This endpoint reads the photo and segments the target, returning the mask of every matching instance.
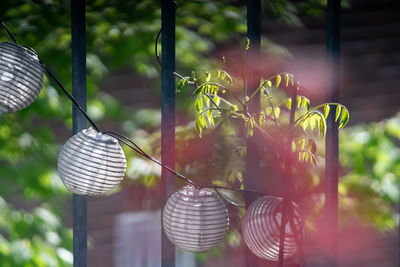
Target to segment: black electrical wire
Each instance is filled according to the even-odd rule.
[[[18,44],[18,42],[17,42],[15,37],[14,36],[8,28],[2,18],[0,18],[1,23],[4,29],[5,29],[9,36],[15,44]]]
[[[140,147],[129,138],[121,134],[111,131],[105,131],[101,133],[112,136],[129,147],[137,153],[161,166],[172,173],[177,177],[183,180],[187,183],[192,185],[196,188],[199,189],[207,187],[215,189],[216,191],[219,189],[227,190],[250,193],[261,195],[266,195],[265,193],[257,191],[252,190],[248,190],[230,187],[213,185],[214,184],[206,185],[200,185],[196,183],[192,180],[181,174],[175,171],[170,167],[163,164],[158,160],[152,157],[141,149]],[[35,53],[38,57],[39,61],[43,68],[51,79],[57,84],[62,91],[82,113],[97,132],[101,132],[95,123],[80,105],[78,101],[68,92],[62,84],[47,67],[41,59],[38,54],[33,48],[29,47],[24,47]],[[6,30],[13,41],[17,44],[17,42],[15,38],[11,32],[7,27],[2,19],[1,21],[2,25]],[[234,206],[241,207],[241,206],[235,204],[231,201],[223,197],[223,199]],[[156,44],[156,56],[159,63],[161,64],[158,53]],[[161,34],[161,29],[157,36],[156,42],[158,42],[159,38]],[[183,79],[183,76],[174,72],[174,74]]]
[[[58,86],[62,91],[72,102],[80,111],[82,113],[97,132],[101,132],[100,131],[98,127],[95,123],[84,110],[79,103],[72,94],[69,93],[62,84],[47,67],[42,60],[38,54],[33,48],[25,46],[22,46],[25,48],[31,51],[37,56],[40,63],[42,67],[48,75]],[[8,28],[2,19],[0,18],[1,23],[3,27],[7,32],[9,36],[13,41],[14,43],[18,45],[18,43],[16,39],[12,33]]]
[[[61,83],[52,73],[42,61],[39,56],[40,63],[41,63],[43,68],[47,73],[56,83],[59,87],[64,93],[72,102],[80,111],[86,118],[88,121],[93,127],[97,132],[101,132],[96,124],[89,116],[84,110],[79,103],[73,96],[73,95],[68,92]]]
[[[199,184],[190,179],[182,174],[163,164],[158,160],[154,158],[145,152],[134,142],[129,138],[121,134],[111,131],[106,131],[101,134],[105,134],[115,138],[121,142],[126,145],[137,153],[150,160],[154,162],[167,170],[173,174],[177,177],[183,180],[187,183],[192,185],[197,189],[207,188],[211,188],[215,189],[218,194],[227,202],[232,205],[239,208],[246,208],[243,206],[241,206],[234,202],[228,199],[220,194],[219,190],[227,190],[247,193],[251,193],[261,195],[267,195],[264,193],[259,191],[243,189],[225,186],[220,186],[212,184]],[[280,197],[280,195],[274,195]],[[267,194],[270,195],[272,194]]]
[[[228,203],[238,208],[246,208],[224,197],[219,191],[219,189],[239,192],[244,193],[251,193],[261,195],[273,195],[271,194],[267,194],[259,191],[243,189],[225,186],[220,186],[212,184],[204,184],[200,185],[169,167],[163,164],[158,160],[152,157],[145,152],[135,143],[129,138],[121,134],[111,131],[105,131],[101,133],[111,136],[115,138],[133,150],[140,155],[156,163],[187,183],[193,186],[197,189],[208,188],[213,188],[222,199]],[[84,110],[76,99],[65,88],[62,84],[47,67],[33,48],[29,47],[25,47],[36,54],[43,68],[51,79],[57,84],[62,91],[82,113],[97,132],[100,132],[99,128]],[[302,236],[302,230],[298,231],[295,228],[294,233],[296,238],[302,259],[303,259],[302,242],[301,244]],[[163,67],[158,51],[158,43],[162,30],[161,28],[156,37],[155,52],[157,62]],[[14,43],[18,44],[14,36],[0,17],[2,26],[7,32],[9,36],[13,41]],[[283,258],[284,244],[280,244],[280,256],[279,265],[283,264]],[[170,71],[176,76],[181,79],[185,77],[174,71]],[[284,239],[285,231],[281,229],[281,240]],[[291,219],[289,223],[296,228],[294,221]],[[281,224],[286,224],[283,218],[287,216],[282,215],[282,220]],[[282,209],[282,213],[287,213],[286,209]],[[285,202],[287,196],[283,196]],[[274,196],[282,197],[279,194]]]

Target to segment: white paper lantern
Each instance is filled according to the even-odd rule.
[[[41,90],[43,82],[43,69],[38,57],[34,52],[16,44],[8,42],[0,42],[0,113],[8,113],[20,110],[26,107],[36,100]]]
[[[199,190],[190,185],[182,188],[168,199],[163,211],[163,222],[164,230],[170,241],[183,250],[193,252],[204,252],[221,242],[224,238],[229,226],[229,217],[227,209],[223,201],[213,189],[204,188]]]
[[[110,136],[99,133],[91,128],[88,128],[74,135],[65,143],[60,152],[58,160],[58,167],[59,175],[64,184],[70,192],[81,195],[94,196],[101,195],[115,188],[122,180],[124,176],[126,168],[126,159],[121,147],[116,139]]]
[[[259,198],[250,205],[246,212],[242,226],[242,231],[244,240],[249,249],[258,257],[271,261],[279,261],[280,229],[281,229],[282,207],[282,198],[269,196],[265,196],[260,198]],[[285,228],[284,251],[284,258],[288,258],[292,256],[296,253],[297,249],[296,241],[292,229],[291,224],[287,223]],[[293,203],[295,216],[295,223],[297,230],[299,227],[299,215],[297,205]]]

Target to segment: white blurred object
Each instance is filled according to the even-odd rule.
[[[114,267],[161,267],[161,215],[159,210],[155,212],[129,212],[121,214],[116,218],[114,230],[115,231],[114,244]],[[185,252],[183,253],[177,250],[175,254],[176,267],[196,267],[195,255],[193,253]]]

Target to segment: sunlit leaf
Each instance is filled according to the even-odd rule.
[[[215,124],[213,116],[211,110],[207,110],[207,118],[210,124],[213,125]]]
[[[204,95],[204,102],[207,108],[210,107],[210,102],[211,104],[210,98],[207,94],[205,97]]]
[[[324,118],[326,119],[327,118],[329,114],[330,108],[328,104],[324,105]]]
[[[340,105],[336,105],[336,108],[335,121],[337,121],[339,117],[341,110],[341,106]]]
[[[273,109],[275,113],[275,117],[278,118],[279,118],[280,114],[280,108],[278,107],[276,107]]]
[[[177,93],[181,92],[184,88],[186,88],[187,85],[190,84],[190,77],[185,77],[182,79],[180,79],[177,85],[176,90]]]
[[[203,108],[203,98],[201,95],[199,98],[198,96],[195,102],[195,105],[197,112],[201,112]]]
[[[301,96],[297,96],[296,98],[297,102],[297,108],[299,108],[302,102],[302,97]]]
[[[248,50],[250,47],[250,39],[248,38],[246,38],[245,50]]]
[[[277,75],[276,78],[276,86],[278,89],[281,82],[281,78],[282,79],[281,75]]]
[[[216,96],[215,97],[214,95],[213,99],[216,105],[219,106],[220,104],[220,100],[221,102],[220,97]]]
[[[285,100],[285,104],[288,110],[291,110],[292,100],[291,98],[287,98],[289,99]]]
[[[343,109],[342,112],[340,119],[340,123],[341,122],[339,126],[339,129],[343,128],[347,123],[349,120],[349,114],[347,109]]]
[[[310,107],[310,100],[307,98],[303,96],[302,99],[302,107],[306,109],[308,111]]]
[[[285,73],[285,86],[288,87],[289,85],[289,74],[287,73]]]

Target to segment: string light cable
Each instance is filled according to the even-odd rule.
[[[100,131],[98,126],[88,114],[82,107],[72,94],[67,90],[44,63],[36,51],[32,48],[27,46],[22,46],[36,54],[38,58],[41,65],[50,78],[56,83],[61,90],[79,110],[83,114],[87,120],[95,130],[99,133],[105,134],[115,138],[138,154],[142,156],[147,159],[152,161],[173,174],[178,178],[193,186],[197,189],[207,188],[211,188],[217,191],[218,194],[228,203],[236,207],[241,208],[245,208],[245,206],[242,206],[236,203],[231,200],[229,200],[220,193],[219,190],[226,190],[244,193],[256,194],[261,196],[266,195],[271,195],[279,197],[282,197],[282,195],[265,193],[257,190],[242,189],[234,187],[225,186],[221,186],[213,184],[200,184],[195,182],[191,179],[180,173],[176,171],[172,168],[162,163],[142,150],[138,145],[129,138],[119,133],[112,131]],[[19,44],[16,39],[12,33],[8,28],[2,18],[0,18],[2,26],[5,29],[9,36],[15,44]],[[159,59],[157,60],[161,65],[161,63],[157,49],[157,44],[156,46],[156,57]],[[183,76],[176,72],[172,73],[179,78],[183,78]],[[161,34],[161,29],[158,34],[156,39],[158,40]]]
[[[35,50],[32,47],[22,46],[32,52],[37,56],[42,67],[47,74],[58,86],[61,90],[84,116],[93,128],[99,133],[113,137],[143,157],[157,164],[188,184],[199,190],[205,188],[209,188],[214,189],[223,200],[233,206],[239,208],[247,208],[225,197],[219,190],[224,190],[233,191],[248,194],[253,194],[261,196],[273,196],[283,198],[281,229],[286,224],[285,220],[288,206],[287,205],[289,202],[289,210],[295,210],[289,199],[287,194],[280,195],[276,194],[269,194],[259,191],[226,186],[221,186],[213,184],[200,184],[180,173],[151,156],[142,149],[136,143],[126,136],[113,131],[100,131],[99,127],[96,124],[75,98],[61,83],[44,63]],[[302,230],[298,230],[294,218],[297,215],[293,211],[290,217],[289,223],[293,229],[294,234],[301,258],[303,257],[302,253]],[[161,28],[156,37],[155,54],[157,61],[162,67],[180,79],[184,79],[184,76],[175,71],[169,70],[162,65],[158,51],[158,43],[162,30]],[[12,41],[17,45],[19,44],[16,39],[3,20],[0,18],[2,26],[6,31]],[[279,249],[279,263],[282,267],[283,261],[284,242],[281,242]],[[280,237],[281,241],[284,240],[285,231],[280,230]],[[218,105],[213,101],[212,97],[208,96],[217,109],[219,109]],[[195,82],[190,82],[195,86],[196,86]],[[294,108],[292,108],[291,113],[294,112]],[[295,101],[291,101],[293,106]],[[300,219],[298,224],[302,224]]]

